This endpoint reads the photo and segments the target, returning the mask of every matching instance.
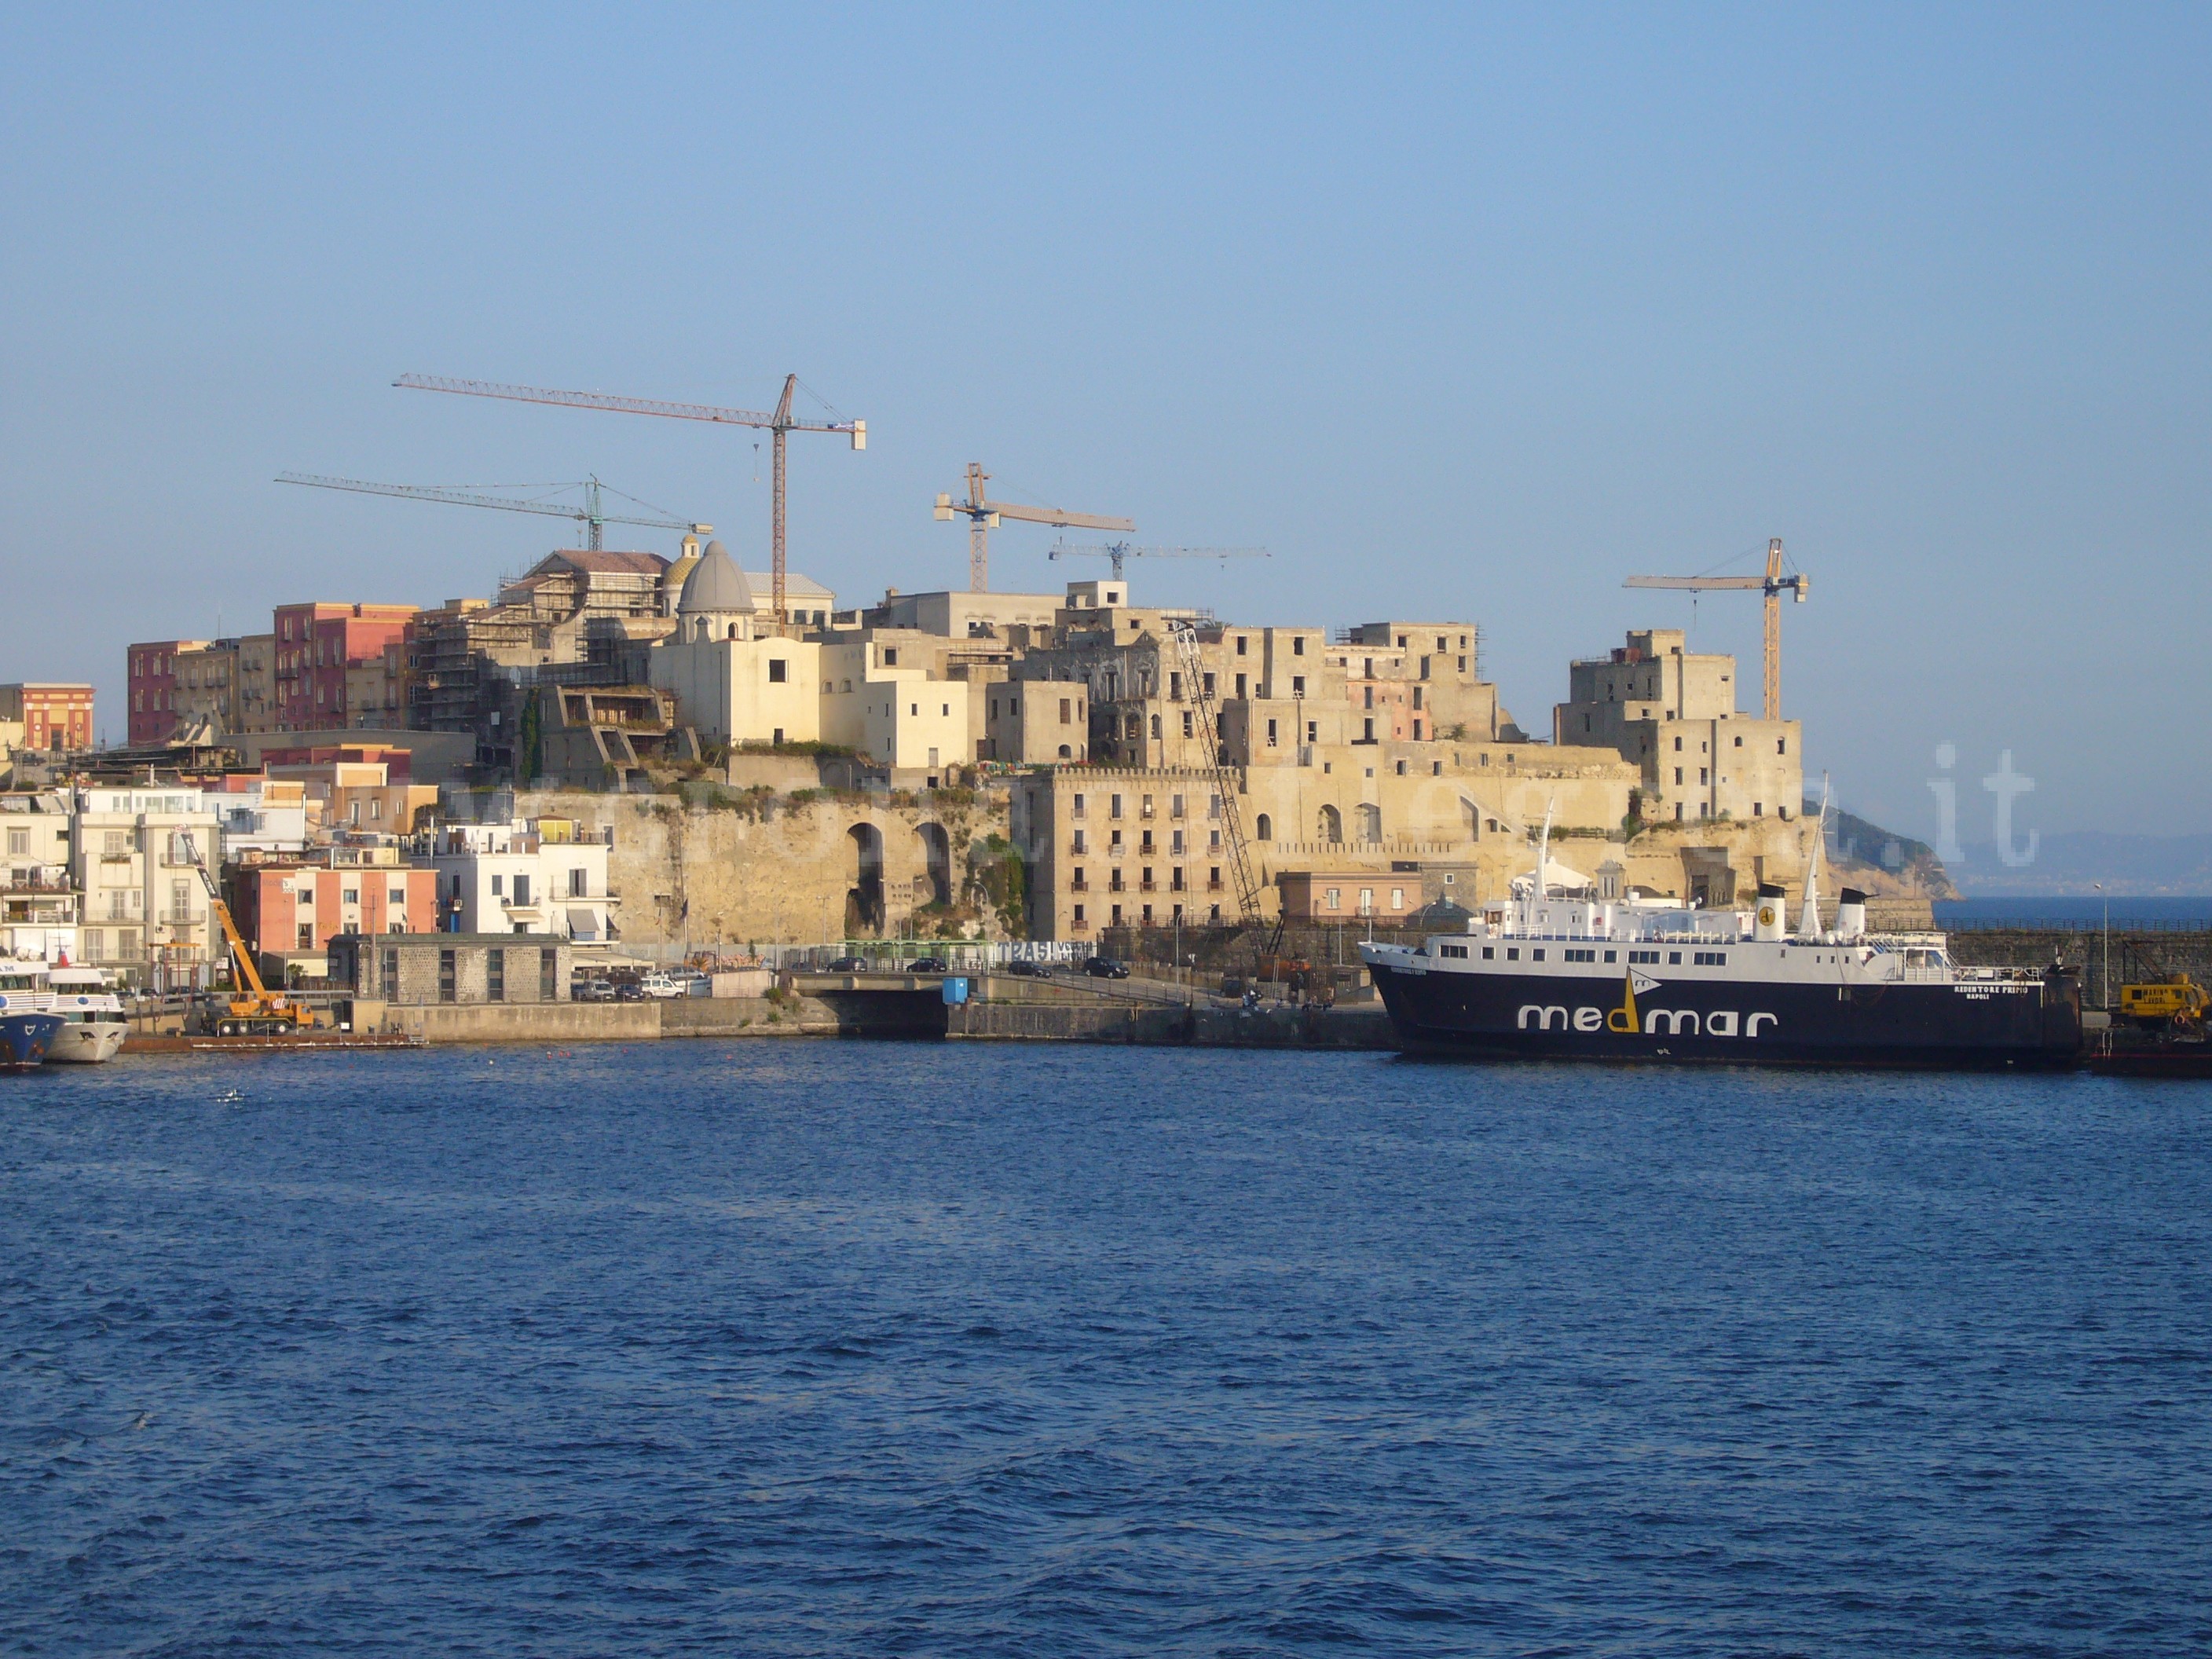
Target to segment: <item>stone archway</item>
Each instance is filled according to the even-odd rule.
[[[1324,805],[1319,810],[1316,820],[1316,839],[1322,843],[1340,843],[1343,839],[1341,817],[1338,809],[1334,805]]]
[[[923,873],[915,883],[916,902],[949,906],[953,898],[951,851],[948,835],[942,824],[927,822],[918,826],[915,832],[921,847]]]
[[[880,931],[884,921],[884,855],[882,835],[874,824],[864,823],[854,824],[847,832],[854,849],[854,877],[847,900],[847,931],[850,933]]]
[[[1370,803],[1361,805],[1356,809],[1359,841],[1370,843],[1379,843],[1382,838],[1382,817],[1379,805]]]

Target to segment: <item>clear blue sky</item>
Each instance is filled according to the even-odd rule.
[[[1134,516],[1144,540],[1268,544],[1272,563],[1140,567],[1139,593],[1255,622],[1471,617],[1509,706],[1541,732],[1572,657],[1691,617],[1686,599],[1622,592],[1625,574],[1704,569],[1781,534],[1815,586],[1785,617],[1785,701],[1848,805],[1926,835],[1936,744],[1955,744],[1970,841],[1988,833],[1978,780],[2007,748],[2039,787],[2019,807],[2024,826],[2185,831],[2212,822],[2207,720],[2209,11],[2201,7],[1317,10],[148,8],[15,7],[0,67],[0,481],[6,500],[0,678],[94,678],[117,735],[127,641],[265,626],[272,601],[477,594],[562,539],[554,521],[295,490],[269,481],[287,467],[410,483],[531,482],[598,474],[637,495],[716,522],[750,566],[765,563],[768,502],[747,434],[392,391],[410,369],[764,407],[788,369],[872,428],[869,452],[793,440],[793,563],[852,597],[963,583],[965,536],[927,510],[975,459],[1027,497]],[[1696,643],[1741,652],[1756,687],[1757,602],[1732,597],[1698,606]],[[997,538],[996,585],[1042,588],[1066,576],[1036,528]]]

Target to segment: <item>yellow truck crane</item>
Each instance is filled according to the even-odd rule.
[[[217,1018],[216,1034],[223,1036],[283,1035],[310,1028],[313,1023],[313,1010],[295,998],[266,988],[216,882],[187,832],[180,836],[184,854],[200,875],[208,895],[211,915],[221,923],[234,966],[234,987],[226,1012]]]

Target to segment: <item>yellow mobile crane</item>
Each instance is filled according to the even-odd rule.
[[[221,923],[234,965],[234,983],[227,1013],[217,1019],[217,1034],[224,1036],[283,1035],[313,1026],[313,1011],[298,1000],[266,988],[215,879],[188,832],[179,836],[185,860],[199,872],[208,895],[211,915]]]

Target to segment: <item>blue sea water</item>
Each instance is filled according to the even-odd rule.
[[[2212,1650],[2212,1087],[2077,1079],[1911,1078],[1419,1065],[1386,1056],[757,1042],[123,1062],[0,1085],[0,1649],[48,1654],[2173,1654]]]

